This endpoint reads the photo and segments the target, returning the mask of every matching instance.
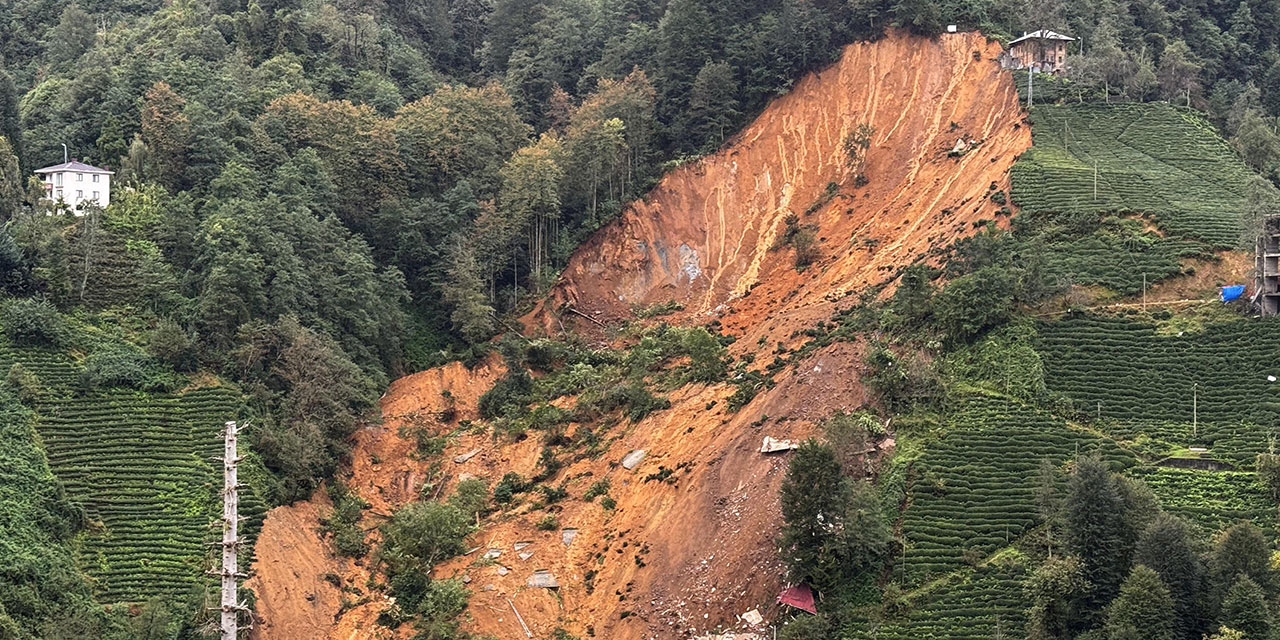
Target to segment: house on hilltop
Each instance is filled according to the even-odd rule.
[[[35,173],[43,177],[45,196],[56,203],[61,203],[75,212],[80,212],[82,203],[94,203],[104,208],[110,203],[110,188],[111,178],[114,172],[77,161],[73,160],[60,164],[36,170]]]
[[[1052,31],[1042,29],[1022,36],[1009,42],[1008,49],[1001,57],[1002,67],[1014,69],[1029,69],[1042,73],[1062,73],[1066,68],[1066,55],[1067,43],[1074,41],[1074,38]]]

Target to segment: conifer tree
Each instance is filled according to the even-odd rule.
[[[1070,638],[1073,600],[1086,591],[1089,585],[1084,579],[1079,559],[1072,557],[1060,557],[1049,559],[1037,568],[1024,585],[1024,591],[1031,604],[1028,610],[1027,640],[1065,640]]]
[[[183,187],[185,179],[184,173],[191,133],[189,121],[183,112],[185,101],[164,82],[157,82],[145,94],[141,116],[141,137],[151,153],[152,164],[148,167],[148,173],[169,189],[176,191]]]
[[[1168,514],[1162,514],[1144,529],[1137,542],[1134,554],[1134,563],[1149,567],[1158,573],[1169,590],[1174,603],[1174,637],[1178,640],[1194,640],[1201,637],[1203,626],[1200,622],[1201,608],[1199,604],[1204,589],[1204,569],[1202,561],[1192,545],[1192,534],[1187,524],[1179,518]]]
[[[1090,586],[1082,594],[1077,603],[1078,609],[1077,628],[1086,629],[1096,625],[1106,604],[1110,602],[1118,591],[1128,560],[1124,547],[1125,526],[1123,521],[1124,503],[1110,471],[1097,455],[1079,458],[1070,480],[1065,510],[1068,549],[1081,559],[1083,574]]]
[[[1136,565],[1122,586],[1118,596],[1108,608],[1105,628],[1108,640],[1171,640],[1173,636],[1174,622],[1173,601],[1166,586],[1155,571],[1144,565]]]
[[[1269,636],[1271,625],[1271,616],[1263,589],[1246,575],[1240,574],[1227,592],[1222,604],[1219,622],[1222,626],[1240,631],[1246,640],[1266,640]]]
[[[781,489],[781,500],[784,523],[781,539],[784,557],[790,566],[792,580],[823,586],[832,585],[842,572],[837,555],[833,553],[844,525],[843,512],[851,497],[849,487],[842,477],[840,464],[832,448],[810,439],[795,451]]]
[[[1272,587],[1272,571],[1270,565],[1270,548],[1260,530],[1251,523],[1243,522],[1229,528],[1219,536],[1209,560],[1209,571],[1210,587],[1214,602],[1222,602],[1228,589],[1237,582],[1239,574],[1246,575],[1266,592]]]

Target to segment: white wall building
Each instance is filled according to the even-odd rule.
[[[82,203],[95,203],[104,208],[110,203],[110,182],[114,172],[72,160],[68,162],[36,170],[43,178],[46,197],[54,201],[63,203],[79,215]]]

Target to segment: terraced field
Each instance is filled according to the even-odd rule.
[[[141,601],[155,595],[184,594],[195,584],[208,579],[203,572],[212,565],[207,544],[220,533],[214,522],[220,514],[221,467],[216,458],[221,455],[221,427],[225,421],[236,417],[241,401],[237,391],[228,387],[208,387],[180,394],[154,394],[126,391],[84,393],[78,390],[79,366],[66,355],[46,350],[0,347],[0,366],[5,370],[17,361],[40,378],[46,394],[38,403],[36,427],[46,447],[51,469],[65,486],[69,498],[82,504],[94,526],[77,540],[77,560],[93,581],[94,595],[100,602]],[[250,490],[242,493],[242,515],[250,517],[245,527],[251,540],[260,528],[266,505]]]
[[[1063,419],[1007,399],[977,395],[967,398],[953,416],[945,436],[929,445],[914,465],[910,502],[902,521],[907,547],[902,559],[908,584],[917,584],[966,566],[966,562],[982,559],[1018,538],[1036,522],[1036,506],[1033,493],[1040,460],[1047,458],[1059,465],[1079,453],[1098,451],[1118,469],[1135,464],[1135,456],[1106,439],[1070,427]]]
[[[851,629],[852,634],[844,637],[861,640],[989,640],[993,638],[1024,638],[1025,613],[1028,603],[1023,594],[1023,584],[1027,571],[1024,561],[1014,552],[1009,558],[978,567],[973,572],[960,575],[935,588],[927,590],[915,598],[905,619],[892,621],[873,627],[868,624]]]
[[[1156,467],[1134,469],[1132,475],[1140,479],[1154,492],[1165,510],[1200,526],[1206,537],[1242,520],[1250,520],[1266,531],[1273,530],[1275,525],[1275,507],[1257,482],[1252,472],[1212,472]]]
[[[101,531],[82,540],[79,560],[95,581],[95,593],[103,602],[139,600],[154,595],[186,591],[206,568],[206,541],[212,539],[210,524],[220,507],[215,458],[220,453],[220,424],[235,415],[238,399],[233,391],[218,386],[168,398],[123,392],[72,398],[40,406],[37,427],[47,445],[51,467],[65,485],[70,497],[84,504],[90,519],[101,523]]]
[[[1239,240],[1246,182],[1252,174],[1198,112],[1160,103],[1142,104],[1090,104],[1037,106],[1031,111],[1033,146],[1012,168],[1012,197],[1024,212],[1065,215],[1131,211],[1152,214],[1163,231],[1171,235],[1202,240],[1215,246],[1229,247]]]
[[[1280,424],[1280,383],[1268,381],[1268,376],[1280,377],[1280,319],[1246,319],[1209,326],[1202,331],[1181,336],[1157,336],[1154,325],[1120,317],[1078,315],[1040,324],[1037,349],[1041,352],[1048,388],[1067,394],[1084,414],[1123,422],[1133,420],[1191,423],[1195,412],[1201,425],[1213,425],[1219,429],[1244,422],[1260,425]]]
[[[1119,440],[1137,443],[1145,450],[1160,450],[1152,458],[1158,458],[1173,451],[1193,445],[1199,445],[1208,448],[1207,456],[1240,469],[1252,468],[1257,455],[1267,450],[1269,439],[1274,436],[1280,440],[1280,425],[1261,426],[1247,422],[1232,422],[1221,424],[1199,424],[1194,426],[1190,423],[1153,420],[1134,419],[1116,420],[1105,419],[1094,426]]]
[[[1050,273],[1067,278],[1078,284],[1099,284],[1124,295],[1132,295],[1141,293],[1145,275],[1146,283],[1153,283],[1163,278],[1179,274],[1183,270],[1182,259],[1204,256],[1204,245],[1194,241],[1160,238],[1148,243],[1127,243],[1118,239],[1096,234],[1069,241],[1054,242],[1051,249],[1044,254]]]

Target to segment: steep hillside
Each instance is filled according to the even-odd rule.
[[[815,320],[827,301],[855,288],[881,280],[970,230],[974,221],[995,218],[1000,207],[987,199],[989,184],[1005,189],[1009,165],[1030,143],[1030,128],[1024,125],[1013,82],[993,63],[1000,46],[973,34],[924,39],[895,35],[876,42],[851,45],[836,65],[801,80],[720,152],[672,172],[649,194],[579,249],[535,317],[549,330],[560,326],[550,318],[566,305],[594,318],[612,320],[628,315],[632,306],[674,301],[684,304],[686,318],[698,323],[715,315],[734,336],[776,325],[776,319],[795,314]],[[792,213],[816,229],[820,258],[802,275],[793,272],[789,250],[776,248]],[[875,128],[866,161],[867,186],[854,186],[843,145],[847,135],[863,123]],[[948,153],[960,139],[974,142],[970,151],[952,156]]]
[[[632,306],[678,302],[684,310],[663,320],[692,325],[717,319],[741,359],[764,361],[776,345],[831,315],[835,298],[865,284],[879,282],[999,214],[990,194],[1008,188],[1008,168],[1031,141],[1011,80],[994,62],[1000,47],[973,33],[924,39],[895,34],[876,43],[851,45],[833,67],[803,79],[720,152],[672,172],[644,201],[635,203],[579,250],[547,299],[526,320],[526,325],[552,333],[573,325],[592,330],[632,315]],[[667,392],[670,407],[637,420],[601,426],[602,439],[591,455],[575,456],[553,478],[571,497],[537,511],[528,503],[484,521],[469,543],[479,549],[437,568],[437,577],[466,576],[472,593],[467,629],[504,638],[525,638],[512,605],[538,638],[561,625],[577,635],[616,639],[687,637],[719,629],[744,628],[738,616],[757,607],[771,620],[784,571],[777,556],[778,492],[787,458],[759,454],[762,437],[804,438],[832,411],[857,408],[868,400],[859,380],[863,347],[839,342],[807,352],[737,412],[729,408],[734,385],[690,383]],[[433,464],[414,459],[415,446],[400,428],[424,422],[451,439],[434,472],[446,474],[450,487],[460,476],[477,475],[492,484],[509,471],[532,477],[539,465],[539,438],[511,440],[457,420],[475,418],[478,398],[504,372],[495,359],[470,372],[456,363],[395,382],[383,400],[384,425],[357,434],[349,486],[371,503],[361,527],[372,532],[394,508],[416,497]],[[257,638],[359,638],[397,635],[374,624],[384,598],[368,590],[366,561],[338,560],[316,531],[324,499],[272,511],[265,524],[252,579],[262,617]],[[874,126],[863,187],[855,184],[841,146],[859,123]],[[814,230],[818,259],[801,272],[794,267],[793,248],[780,245],[790,225]],[[561,586],[556,592],[525,586],[535,569],[548,569]],[[615,507],[577,499],[603,479]],[[647,454],[632,470],[618,464],[633,449]],[[549,513],[558,521],[549,531],[535,525]],[[966,152],[948,154],[962,137]]]

